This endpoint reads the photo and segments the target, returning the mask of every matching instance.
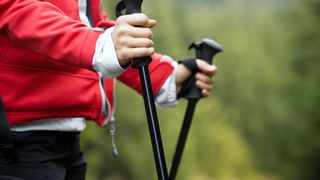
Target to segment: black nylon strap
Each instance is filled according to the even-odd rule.
[[[196,61],[196,58],[189,58],[182,60],[177,63],[182,64],[189,69],[192,73],[193,74],[194,74],[199,71]]]
[[[0,150],[4,153],[6,157],[8,162],[17,162],[17,158],[14,146],[13,145],[10,135],[10,130],[9,125],[7,120],[3,102],[1,96],[0,99]]]
[[[191,77],[187,79],[183,85],[180,91],[177,96],[178,98],[182,98],[186,96],[189,92],[189,91],[194,84],[195,83],[195,79],[192,77]]]
[[[185,97],[189,92],[189,90],[193,87],[191,86],[195,86],[195,78],[193,77],[195,73],[199,72],[199,70],[196,62],[196,58],[189,58],[182,60],[177,63],[182,64],[192,72],[192,74],[184,83],[177,97],[180,98]]]

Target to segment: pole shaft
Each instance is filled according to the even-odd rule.
[[[185,113],[183,124],[181,128],[179,138],[176,147],[170,170],[169,175],[169,180],[174,180],[177,174],[178,169],[182,156],[184,148],[189,131],[191,124],[197,101],[199,100],[189,100],[186,112]]]
[[[148,65],[143,65],[138,68],[141,82],[144,101],[147,117],[149,129],[150,136],[152,144],[153,151],[155,163],[156,164],[158,179],[161,180],[168,180],[168,175],[166,163],[164,153],[161,137],[160,131],[154,99],[152,90],[151,85],[150,77],[148,67]]]

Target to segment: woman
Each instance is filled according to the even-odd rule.
[[[1,0],[0,5],[0,94],[3,100],[10,128],[10,135],[16,150],[17,162],[9,162],[7,155],[0,150],[0,174],[11,177],[26,179],[85,179],[86,164],[79,146],[79,133],[85,129],[85,120],[93,120],[100,126],[106,127],[113,118],[114,106],[114,87],[115,79],[118,79],[141,93],[138,71],[130,67],[133,58],[152,55],[153,60],[149,67],[153,90],[157,104],[164,107],[176,105],[176,94],[191,73],[184,65],[178,65],[168,56],[155,53],[153,45],[151,28],[156,25],[156,21],[143,14],[123,15],[115,21],[109,21],[101,10],[101,2],[97,0],[50,0],[46,1],[34,0]],[[212,86],[212,78],[216,72],[216,67],[197,60],[197,64],[201,72],[196,74],[197,84],[202,90],[203,96],[208,96]]]

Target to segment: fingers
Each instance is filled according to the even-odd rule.
[[[120,16],[117,20],[116,24],[112,33],[112,38],[117,55],[120,64],[123,65],[127,63],[134,58],[148,56],[154,53],[153,43],[152,39],[153,35],[150,28],[154,27],[156,25],[156,21],[152,19],[149,19],[146,15],[142,14],[134,14],[130,15]]]
[[[209,96],[211,90],[213,90],[213,83],[212,79],[209,79],[208,77],[201,79],[203,78],[198,79],[196,74],[196,80],[197,78],[196,85],[197,87],[201,89],[202,95],[205,97]]]
[[[199,72],[195,74],[197,88],[198,86],[201,90],[203,96],[206,97],[210,95],[210,91],[213,89],[214,85],[214,83],[212,79],[217,73],[217,68],[215,65],[211,65],[206,62],[202,60],[197,60],[197,64],[200,71],[201,72]]]
[[[152,29],[140,27],[135,27],[128,24],[120,24],[116,26],[115,27],[115,28],[119,36],[129,36],[137,38],[146,38],[151,39],[153,38],[153,34],[151,30]]]
[[[210,95],[210,91],[209,91],[205,89],[203,89],[202,92],[201,92],[204,97],[208,97]]]
[[[211,65],[206,62],[202,60],[197,60],[197,64],[200,71],[205,74],[211,77],[213,77],[216,73],[217,75],[217,67],[215,65]]]
[[[117,19],[117,24],[121,24],[123,23],[128,24],[132,26],[138,26],[147,28],[151,28],[155,26],[156,25],[156,21],[153,19],[149,19],[146,15],[139,13],[134,14],[121,16]]]
[[[213,85],[211,84],[207,84],[201,81],[197,81],[196,83],[197,87],[201,89],[201,92],[204,97],[206,97],[210,95],[210,91],[213,89]]]
[[[149,48],[153,47],[153,41],[149,39],[145,38],[136,38],[129,37],[125,38],[121,38],[117,43],[117,46],[121,46],[129,48],[138,48],[140,47]]]
[[[148,56],[153,54],[155,50],[154,49],[153,47],[149,48],[123,48],[117,51],[117,54],[120,62],[121,59],[123,61],[119,63],[122,64],[126,64],[122,62],[124,61],[127,60],[130,60],[137,57],[143,57]]]
[[[196,73],[195,77],[197,80],[210,85],[213,83],[212,78],[212,77],[202,73]]]
[[[208,84],[204,82],[200,81],[197,81],[196,83],[197,87],[201,88],[199,89],[204,89],[210,91],[212,90],[213,86],[212,84]]]
[[[153,45],[153,41],[149,39],[145,38],[134,38],[130,36],[123,36],[125,35],[119,36],[115,35],[116,37],[114,40],[114,44],[115,48],[120,64],[125,64],[132,59],[138,57],[142,57],[152,55],[155,51]]]

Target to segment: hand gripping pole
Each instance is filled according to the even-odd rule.
[[[169,175],[169,180],[174,180],[176,176],[181,159],[186,141],[191,124],[196,105],[199,99],[203,97],[200,89],[196,85],[196,80],[193,74],[187,81],[188,85],[190,80],[192,84],[184,96],[188,101],[187,109],[185,113],[183,124],[181,128],[179,138],[176,147],[170,170]],[[222,47],[216,42],[212,40],[208,39],[204,39],[201,41],[192,43],[189,47],[189,49],[195,48],[196,54],[196,59],[200,59],[205,61],[210,64],[212,64],[212,59],[214,56],[216,54],[223,51]]]
[[[160,180],[168,180],[168,174],[165,159],[163,147],[157,115],[151,84],[149,71],[148,66],[152,59],[149,55],[148,57],[136,58],[133,60],[132,67],[138,69],[140,77],[141,82],[144,101],[146,112],[149,130],[153,150],[154,158],[156,166],[158,178]],[[141,8],[142,0],[123,0],[119,2],[116,8],[116,15],[118,16],[122,15],[122,11],[126,10],[126,14],[141,13]]]

